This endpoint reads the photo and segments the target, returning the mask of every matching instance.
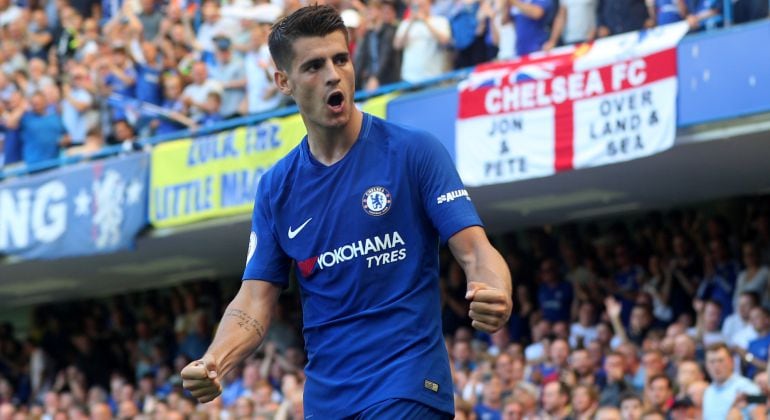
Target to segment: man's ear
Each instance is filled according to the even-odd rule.
[[[281,70],[276,70],[274,73],[274,79],[275,83],[278,88],[284,95],[289,96],[292,94],[292,90],[289,84],[289,80],[288,75],[285,71]]]

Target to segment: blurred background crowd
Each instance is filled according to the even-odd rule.
[[[458,419],[687,419],[766,418],[768,387],[767,365],[770,342],[769,281],[770,247],[770,195],[730,201],[700,209],[683,209],[622,219],[531,229],[495,238],[510,266],[514,283],[514,313],[507,328],[491,336],[470,329],[463,273],[446,249],[442,252],[441,279],[443,328],[453,371]],[[239,281],[197,281],[178,288],[147,291],[103,299],[36,306],[24,334],[6,325],[0,328],[0,419],[302,419],[303,355],[301,311],[296,281],[283,293],[264,343],[254,355],[223,378],[224,393],[210,404],[199,405],[181,389],[179,373],[184,365],[204,354],[225,305],[237,291]]]
[[[122,144],[127,151],[140,147],[136,140],[215,125],[220,120],[264,112],[288,103],[272,84],[273,64],[265,44],[272,22],[303,5],[299,0],[255,1],[131,0],[0,0],[0,162],[0,166],[30,164],[70,155],[92,156],[108,144]],[[350,46],[357,73],[357,88],[370,91],[399,81],[419,82],[451,71],[498,59],[505,59],[610,35],[686,20],[694,31],[723,25],[723,0],[434,0],[324,0],[340,10],[350,34]],[[734,24],[768,17],[767,0],[731,0]]]

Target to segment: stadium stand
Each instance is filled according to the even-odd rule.
[[[442,258],[443,324],[455,378],[458,418],[519,418],[510,413],[519,412],[526,418],[590,418],[602,406],[622,407],[628,393],[637,396],[645,410],[657,410],[672,416],[680,410],[697,418],[712,418],[702,393],[715,386],[716,368],[709,363],[709,353],[721,342],[735,358],[733,380],[743,374],[750,385],[743,393],[767,395],[767,352],[770,329],[768,270],[770,263],[770,196],[760,196],[625,218],[559,225],[549,230],[534,227],[497,238],[514,275],[516,307],[508,328],[490,336],[470,329],[463,274],[453,259]],[[264,346],[226,378],[221,400],[199,407],[182,392],[178,371],[204,352],[223,306],[236,291],[237,282],[210,280],[110,297],[33,306],[24,340],[19,340],[10,324],[4,324],[0,334],[0,405],[7,418],[84,418],[105,406],[116,418],[174,418],[178,415],[194,418],[291,418],[301,412],[302,366],[301,310],[296,289],[283,295]],[[765,403],[739,401],[717,409],[765,411]],[[729,314],[721,310],[734,300],[737,308]],[[713,207],[730,207],[728,214],[713,213]],[[12,417],[17,411],[31,417]]]

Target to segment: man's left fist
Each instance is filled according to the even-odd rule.
[[[512,308],[512,304],[511,297],[503,290],[493,288],[485,283],[477,282],[469,282],[465,298],[470,301],[470,310],[469,315],[472,320],[472,326],[477,329],[489,333],[493,333],[505,326],[510,316]]]

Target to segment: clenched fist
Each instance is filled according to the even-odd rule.
[[[181,375],[184,389],[188,390],[200,403],[206,403],[215,399],[222,391],[222,387],[218,377],[217,366],[212,356],[205,354],[201,360],[194,361],[189,364],[181,371]]]
[[[477,282],[469,282],[466,295],[466,299],[470,301],[470,310],[469,315],[472,320],[472,326],[477,329],[489,333],[493,333],[505,326],[510,316],[512,308],[512,303],[511,298],[504,290],[493,288],[485,283]]]

